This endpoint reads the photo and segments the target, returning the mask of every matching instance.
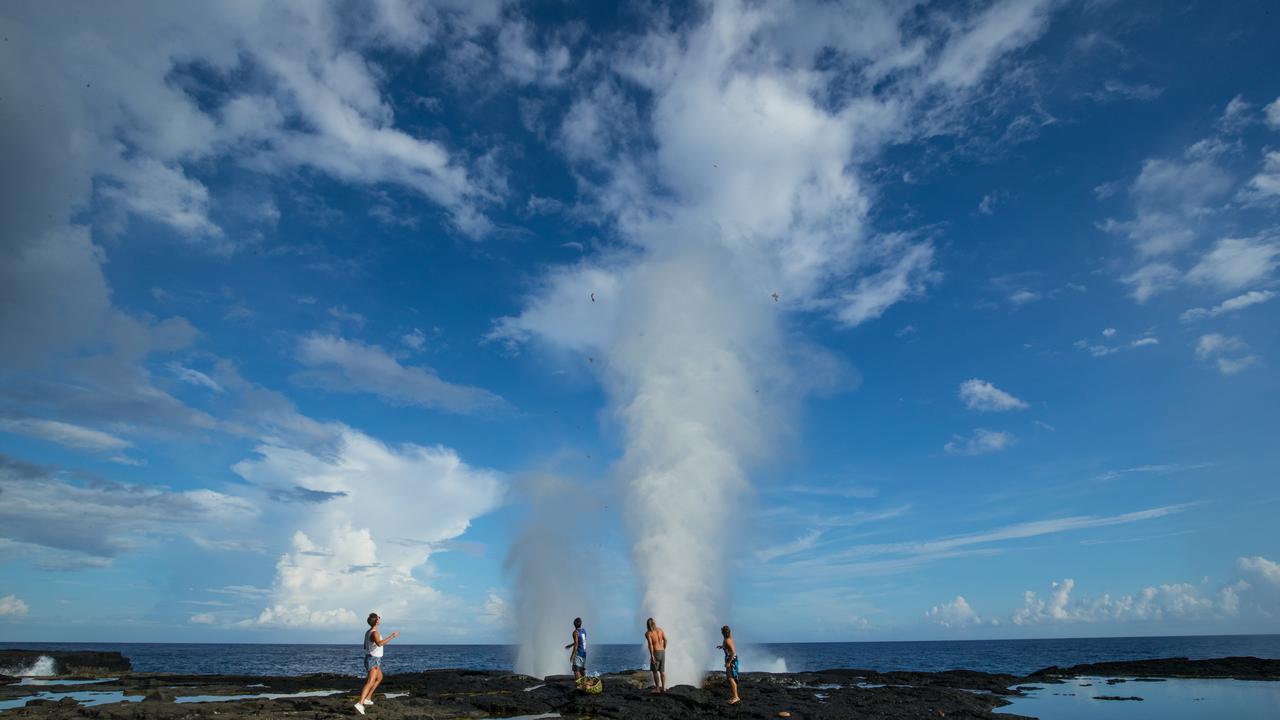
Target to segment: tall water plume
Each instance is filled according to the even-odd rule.
[[[564,646],[569,641],[570,623],[576,614],[590,619],[593,614],[593,583],[589,581],[591,564],[582,537],[590,531],[591,522],[581,497],[565,478],[546,474],[527,477],[517,492],[527,512],[525,520],[508,554],[506,566],[514,582],[515,597],[513,611],[514,629],[519,646],[515,668],[516,672],[536,677],[569,672],[569,658]]]
[[[669,636],[667,667],[669,683],[699,684],[703,673],[713,665],[719,626],[728,621],[726,591],[731,550],[739,542],[738,507],[747,485],[745,467],[768,447],[767,422],[779,377],[771,368],[782,367],[775,308],[766,294],[735,274],[732,256],[713,242],[695,240],[651,250],[645,261],[635,266],[620,298],[619,335],[607,362],[606,382],[627,448],[618,468],[625,489],[627,520],[642,597],[639,610],[642,617],[654,616]]]

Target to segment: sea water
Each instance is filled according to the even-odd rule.
[[[1162,637],[963,641],[752,644],[740,640],[740,655],[743,671],[797,672],[836,668],[854,668],[881,671],[937,671],[960,668],[1021,676],[1043,667],[1170,657],[1207,658],[1233,656],[1251,656],[1280,659],[1280,635]],[[136,672],[190,674],[289,675],[324,673],[363,675],[362,645],[256,644],[9,643],[0,640],[0,648],[118,651],[130,659]],[[474,669],[511,670],[517,649],[508,645],[414,645],[397,643],[388,646],[383,665],[388,674],[435,669]],[[595,644],[588,660],[591,672],[611,672],[647,668],[647,653],[641,645]],[[37,672],[7,673],[33,675]]]
[[[994,711],[1035,717],[1044,720],[1196,720],[1208,718],[1229,718],[1233,720],[1275,720],[1280,717],[1280,682],[1213,679],[1171,679],[1159,682],[1133,681],[1111,685],[1103,678],[1080,677],[1059,685],[1045,685],[1023,697],[1010,698],[1013,704]],[[1104,700],[1099,697],[1141,698],[1137,700]]]
[[[126,696],[123,691],[81,691],[59,692],[48,691],[39,693],[33,696],[28,696],[6,700],[0,700],[0,711],[21,708],[32,700],[51,700],[55,702],[68,697],[75,699],[83,706],[90,706],[128,702],[140,702],[144,699],[141,695]]]

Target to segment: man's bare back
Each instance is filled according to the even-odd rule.
[[[667,640],[664,630],[656,625],[654,619],[650,618],[646,621],[647,630],[645,636],[650,656],[650,670],[653,676],[655,693],[665,692],[665,653],[667,646]]]
[[[667,639],[664,630],[659,627],[655,627],[654,629],[647,631],[645,635],[651,654],[655,652],[665,652],[667,645]]]

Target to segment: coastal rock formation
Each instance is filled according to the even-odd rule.
[[[1228,657],[1215,659],[1193,660],[1185,658],[1169,658],[1145,660],[1083,664],[1067,668],[1051,667],[1039,670],[1030,675],[1029,679],[1041,681],[1046,678],[1060,678],[1082,676],[1113,676],[1120,675],[1138,678],[1230,678],[1242,680],[1274,680],[1280,678],[1280,660],[1251,657]]]
[[[604,691],[596,696],[576,692],[571,676],[554,676],[543,679],[496,671],[437,670],[388,676],[367,715],[385,720],[487,718],[557,714],[561,717],[642,720],[709,718],[884,719],[951,718],[1016,720],[1021,716],[992,713],[1028,682],[1051,683],[1076,674],[1151,676],[1166,668],[1170,677],[1242,677],[1280,681],[1280,661],[1246,658],[1201,661],[1177,659],[1047,668],[1024,678],[960,670],[934,673],[845,670],[779,674],[745,673],[739,681],[743,704],[729,707],[722,674],[712,674],[702,688],[677,685],[661,696],[650,693],[644,673],[632,672],[602,675]],[[76,718],[173,720],[275,718],[354,718],[352,706],[363,680],[352,676],[326,674],[286,677],[129,674],[91,685],[0,686],[0,703],[38,696],[42,699],[5,713],[5,717],[46,720]],[[67,692],[92,691],[95,700],[114,699],[112,703],[83,707]]]
[[[9,675],[103,676],[131,672],[131,662],[118,652],[28,650],[16,649],[0,650],[0,674]]]

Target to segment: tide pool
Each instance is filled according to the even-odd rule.
[[[1042,720],[1199,720],[1206,718],[1230,718],[1234,720],[1274,720],[1280,717],[1280,682],[1219,679],[1171,679],[1155,682],[1145,679],[1128,679],[1122,683],[1108,684],[1107,678],[1082,677],[1071,679],[1061,685],[1046,684],[1022,697],[1010,698],[1013,703],[994,712],[1036,717]],[[1121,700],[1105,700],[1101,697],[1141,698]]]

